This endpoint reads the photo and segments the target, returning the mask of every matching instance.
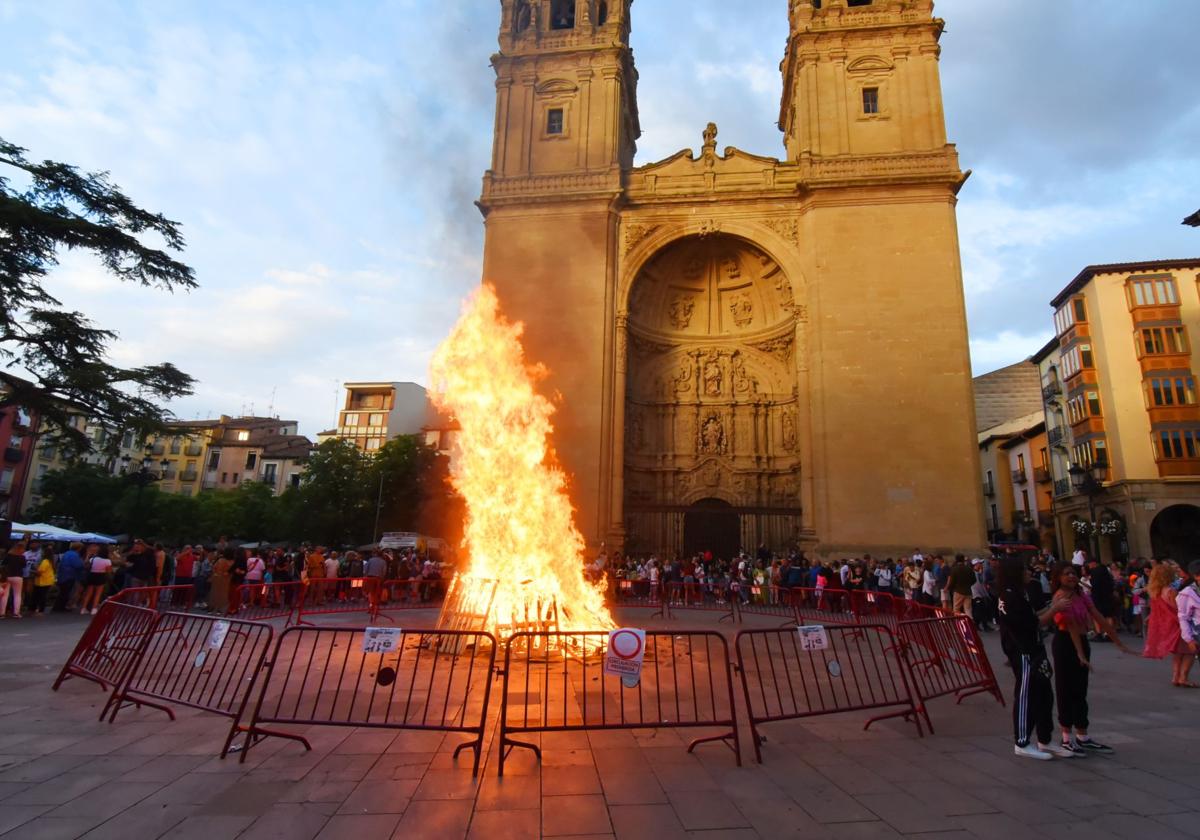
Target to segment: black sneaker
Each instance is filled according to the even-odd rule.
[[[1076,739],[1076,745],[1081,749],[1087,752],[1103,754],[1111,754],[1115,751],[1111,747],[1089,738],[1090,739]]]
[[[1061,742],[1061,749],[1068,752],[1074,757],[1083,758],[1087,757],[1087,752],[1078,744],[1073,741],[1066,740]]]

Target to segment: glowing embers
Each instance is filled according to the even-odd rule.
[[[431,360],[431,395],[436,406],[459,423],[451,480],[467,504],[464,541],[468,558],[465,571],[458,576],[446,600],[439,627],[489,630],[501,640],[518,631],[573,630],[608,630],[615,626],[603,598],[603,586],[589,583],[583,577],[584,540],[575,526],[563,471],[552,464],[551,443],[553,405],[535,390],[535,382],[546,374],[543,366],[526,364],[520,338],[524,326],[503,319],[494,289],[485,284],[465,303],[460,319]]]

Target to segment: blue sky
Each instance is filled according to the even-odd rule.
[[[490,156],[493,92],[489,55],[496,49],[496,0],[357,0],[346,3],[0,0],[6,59],[0,65],[0,134],[33,154],[108,171],[137,201],[182,222],[201,289],[176,296],[119,286],[86,258],[69,255],[50,283],[64,301],[123,333],[113,356],[123,364],[171,360],[200,380],[195,395],[171,406],[182,418],[255,410],[298,419],[309,436],[330,425],[342,380],[388,379],[424,381],[428,357],[457,315],[460,298],[479,281],[482,223],[473,204]],[[978,374],[1029,356],[1050,336],[1049,299],[1087,263],[1200,256],[1200,232],[1178,223],[1200,205],[1200,100],[1193,91],[1200,74],[1200,4],[1187,0],[1058,0],[940,0],[936,10],[947,22],[941,67],[950,135],[972,177],[960,196],[959,215],[974,369]],[[786,22],[785,0],[756,0],[733,13],[727,0],[639,0],[633,11],[642,127],[639,164],[699,145],[704,123],[718,122],[721,143],[764,155],[783,153],[776,123]]]

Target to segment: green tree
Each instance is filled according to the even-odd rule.
[[[84,463],[78,463],[48,473],[41,478],[42,503],[30,513],[29,518],[35,521],[44,521],[61,518],[68,520],[77,528],[86,531],[109,533],[116,531],[115,502],[125,490],[124,481],[108,473],[103,467]]]
[[[51,161],[35,163],[24,158],[25,150],[0,138],[0,167],[16,170],[23,183],[19,189],[6,177],[0,176],[0,360],[23,369],[33,381],[0,370],[0,379],[9,389],[0,399],[0,408],[15,404],[38,412],[58,444],[76,452],[89,452],[94,444],[68,421],[79,410],[119,431],[132,430],[139,439],[161,430],[169,415],[156,403],[191,393],[194,380],[168,362],[126,369],[107,362],[107,348],[118,334],[94,324],[80,312],[68,311],[45,289],[44,280],[63,249],[91,251],[118,280],[171,291],[196,287],[193,270],[167,253],[183,251],[184,243],[178,223],[138,207],[101,173],[82,173],[73,166]],[[109,436],[114,447],[121,436]]]
[[[338,545],[358,542],[369,530],[372,519],[375,487],[370,486],[368,456],[351,442],[341,439],[331,439],[320,444],[309,457],[296,508],[300,537],[316,542]]]

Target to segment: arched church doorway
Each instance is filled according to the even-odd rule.
[[[690,506],[684,516],[683,555],[687,557],[711,551],[714,557],[733,558],[742,547],[740,543],[741,533],[740,517],[732,506],[720,499],[704,499]]]
[[[761,543],[778,550],[793,545],[801,529],[799,407],[795,351],[797,316],[792,286],[780,266],[760,248],[738,237],[719,234],[678,240],[657,253],[640,271],[629,294],[627,330],[624,478],[624,517],[631,551],[670,554],[696,549],[718,551],[717,547],[691,543],[691,533],[701,534],[703,516],[692,508],[697,499],[725,499],[730,512],[718,520],[725,558]]]
[[[1192,561],[1200,558],[1200,507],[1188,504],[1178,504],[1167,507],[1157,514],[1151,524],[1150,535],[1153,554],[1160,558],[1170,558],[1184,566]]]

